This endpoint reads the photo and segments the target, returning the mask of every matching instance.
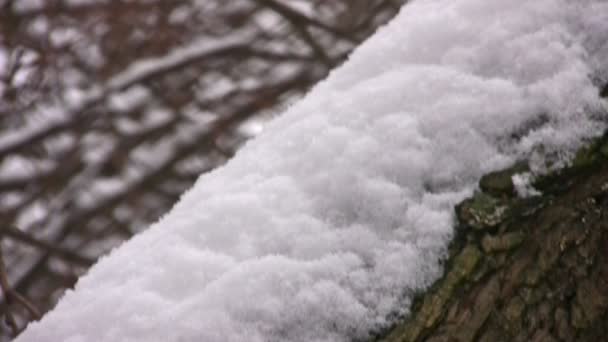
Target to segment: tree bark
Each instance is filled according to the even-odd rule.
[[[456,237],[450,247],[450,256],[446,263],[444,276],[424,293],[418,295],[407,318],[386,332],[380,340],[388,342],[405,341],[459,342],[470,341],[608,341],[608,140],[606,136],[579,152],[571,167],[538,180],[535,185],[543,194],[527,198],[515,197],[510,175],[521,171],[521,165],[488,175],[480,182],[481,191],[463,202],[456,208],[458,223]]]

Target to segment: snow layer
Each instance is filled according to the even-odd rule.
[[[267,128],[262,135],[246,145],[228,165],[200,178],[166,217],[95,265],[42,321],[31,325],[16,341],[114,341],[344,341],[366,337],[370,331],[388,323],[395,313],[406,314],[412,293],[429,285],[442,272],[440,263],[453,232],[453,205],[472,192],[480,175],[505,166],[521,158],[531,158],[540,166],[545,156],[562,156],[605,127],[606,114],[602,112],[591,75],[604,75],[608,53],[608,2],[596,0],[417,0],[406,6],[394,21],[361,46],[346,63]]]

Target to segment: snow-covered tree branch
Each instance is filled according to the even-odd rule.
[[[42,181],[30,191],[10,195],[6,215],[35,240],[51,241],[62,250],[38,248],[8,275],[20,283],[2,285],[16,294],[44,267],[65,272],[51,257],[67,248],[86,258],[101,249],[99,239],[89,244],[92,236],[115,239],[116,232],[128,236],[168,206],[198,173],[205,172],[165,216],[96,263],[40,322],[30,324],[17,341],[361,341],[375,338],[411,313],[413,299],[437,281],[439,294],[422,303],[412,332],[387,334],[396,341],[422,340],[441,319],[454,288],[466,282],[483,259],[479,251],[507,250],[527,240],[520,231],[495,231],[512,208],[488,189],[486,174],[514,167],[508,177],[510,199],[540,196],[546,188],[535,188],[535,181],[585,158],[595,163],[605,147],[602,143],[581,151],[608,129],[608,114],[602,88],[608,81],[608,3],[602,0],[417,0],[405,5],[396,18],[359,46],[347,61],[270,123],[264,123],[269,113],[322,78],[394,7],[387,1],[333,4],[299,1],[257,0],[189,7],[181,12],[160,1],[156,19],[141,25],[170,26],[172,20],[182,23],[198,13],[208,19],[190,32],[157,37],[168,46],[117,67],[99,68],[96,79],[83,82],[77,72],[72,81],[86,87],[51,88],[32,102],[5,102],[32,115],[5,137],[9,152],[1,165],[16,185],[27,169],[34,179],[64,177],[63,185]],[[460,219],[475,232],[453,260],[449,246],[455,234],[455,205]],[[470,303],[482,303],[482,311],[451,311],[453,316],[474,326],[488,317],[488,302],[471,296]],[[507,293],[510,282],[483,272],[491,281],[486,291]],[[457,333],[439,336],[465,341],[474,340],[480,327]],[[54,39],[78,42],[87,45],[79,33],[65,33]],[[38,10],[14,5],[11,20],[23,20],[18,14]],[[264,122],[263,132],[237,149]],[[118,7],[117,16],[129,14],[129,2]],[[590,319],[589,305],[574,326]],[[42,206],[40,193],[55,188]],[[192,44],[172,43],[190,36]],[[7,58],[6,65],[26,64]],[[476,195],[480,179],[485,193]],[[25,167],[41,156],[40,165]],[[91,60],[109,58],[110,54],[100,54]],[[531,328],[531,336],[546,336]],[[499,265],[509,270],[510,260]]]

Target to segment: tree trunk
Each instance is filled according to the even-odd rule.
[[[608,139],[604,137],[579,153],[572,166],[556,174],[544,177],[534,184],[543,194],[523,199],[514,195],[511,175],[521,170],[521,166],[488,175],[480,182],[481,191],[457,206],[458,228],[457,235],[451,246],[444,276],[425,293],[418,296],[407,319],[389,330],[381,340],[386,342],[403,341],[459,341],[608,341]]]

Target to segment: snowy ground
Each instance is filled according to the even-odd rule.
[[[548,157],[564,161],[585,137],[596,135],[607,126],[593,79],[608,76],[608,2],[597,0],[417,0],[406,6],[395,20],[360,47],[346,63],[278,119],[224,167],[202,177],[166,217],[98,263],[41,323],[32,324],[16,341],[346,341],[365,337],[372,330],[386,324],[390,313],[406,313],[412,292],[426,287],[441,274],[440,260],[452,235],[453,205],[471,193],[481,175],[523,158],[531,159],[539,170]]]

